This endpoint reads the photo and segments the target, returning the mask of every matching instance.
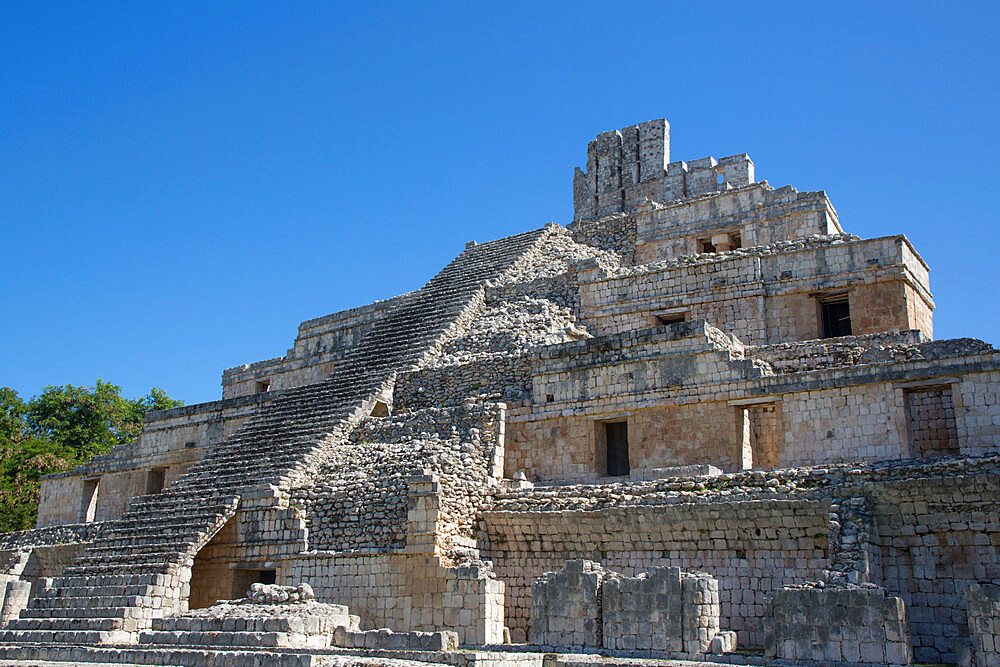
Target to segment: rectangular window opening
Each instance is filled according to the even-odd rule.
[[[821,299],[819,304],[821,316],[822,337],[827,338],[847,336],[852,335],[849,300],[845,294],[834,298]]]
[[[656,316],[657,321],[659,326],[666,325],[670,325],[685,322],[687,319],[687,313],[683,312],[681,313],[661,314]]]
[[[163,491],[165,484],[165,480],[167,468],[157,468],[147,471],[146,490],[146,495],[158,494]]]
[[[256,393],[267,393],[270,389],[270,380],[265,379],[256,382]]]
[[[630,471],[627,421],[611,422],[604,424],[606,447],[607,475],[612,476],[628,476]]]

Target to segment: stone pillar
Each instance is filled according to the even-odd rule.
[[[681,579],[682,595],[682,632],[684,652],[688,654],[699,654],[707,652],[720,629],[719,591],[717,579],[705,573],[697,572],[695,573],[684,573]]]
[[[405,551],[410,554],[430,554],[439,555],[439,548],[437,544],[437,525],[440,511],[439,484],[437,476],[426,470],[422,474],[411,477],[408,481],[409,486],[407,516],[408,524]]]
[[[967,588],[965,592],[971,648],[968,663],[974,667],[1000,667],[1000,585],[992,584],[973,584]]]
[[[448,588],[444,598],[446,628],[457,631],[460,644],[469,645],[500,644],[504,642],[504,584],[479,565],[449,568]]]
[[[4,626],[10,621],[19,617],[20,612],[26,607],[30,598],[31,588],[31,583],[27,581],[15,579],[7,582],[5,589],[5,593],[0,611],[0,627]]]

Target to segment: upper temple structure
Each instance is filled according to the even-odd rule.
[[[183,665],[443,664],[473,667],[570,667],[666,665],[668,660],[722,661],[733,664],[1000,664],[1000,353],[978,339],[934,340],[928,266],[904,235],[867,239],[845,232],[828,195],[759,181],[747,154],[671,162],[668,123],[663,119],[598,134],[573,177],[574,220],[466,248],[423,287],[387,300],[305,321],[286,355],[224,370],[221,400],[149,414],[140,437],[76,469],[43,478],[37,529],[0,536],[0,659]]]

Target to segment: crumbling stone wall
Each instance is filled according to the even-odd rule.
[[[1000,581],[1000,482],[990,471],[994,466],[983,461],[973,467],[970,460],[954,459],[933,468],[936,474],[910,480],[874,486],[871,491],[877,526],[885,587],[905,600],[911,623],[915,660],[922,662],[955,662],[957,638],[967,634],[965,589],[980,582]]]
[[[772,658],[813,661],[821,664],[836,663],[864,663],[882,665],[908,665],[911,660],[911,650],[905,606],[901,598],[889,595],[880,587],[871,585],[831,588],[824,588],[803,586],[786,588],[773,593],[768,622],[767,655]]]
[[[835,210],[825,192],[800,192],[791,185],[775,189],[765,182],[711,192],[679,201],[639,206],[635,216],[637,220],[637,263],[649,263],[702,252],[700,240],[706,240],[719,233],[739,236],[743,247],[759,246],[817,235],[835,234],[842,231]]]
[[[595,220],[578,220],[567,226],[573,238],[578,242],[617,253],[624,261],[630,264],[634,263],[636,255],[636,238],[637,230],[635,215],[624,213],[608,215]]]
[[[967,588],[965,593],[968,615],[968,625],[971,642],[971,667],[994,667],[1000,664],[1000,584],[973,584]]]
[[[532,363],[529,357],[499,356],[459,364],[427,367],[402,374],[398,377],[393,393],[394,407],[401,410],[417,410],[430,407],[454,405],[472,398],[518,404],[530,402],[532,389]]]
[[[444,628],[457,631],[461,644],[497,644],[503,641],[504,586],[488,569],[478,565],[448,566],[432,555],[400,553],[341,555],[319,553],[302,555],[280,563],[278,581],[309,580],[318,601],[346,605],[359,616],[363,627],[390,628],[396,631],[435,631]]]
[[[720,628],[718,580],[707,574],[698,572],[684,572],[676,567],[657,567],[635,577],[607,576],[602,583],[603,647],[610,650],[633,650],[694,654],[707,653]]]
[[[501,443],[503,409],[495,404],[466,403],[445,408],[428,408],[365,420],[320,472],[314,485],[300,487],[292,494],[292,502],[303,509],[308,523],[310,546],[315,549],[337,551],[402,549],[406,544],[408,481],[415,471],[429,470],[439,474],[441,489],[441,516],[438,537],[445,544],[452,535],[471,535],[475,512],[485,494],[490,492],[492,478],[501,474],[494,467],[494,458]]]
[[[608,573],[597,563],[588,560],[570,559],[560,570],[547,572],[531,584],[531,620],[530,643],[537,646],[588,649],[594,649],[603,647],[602,626],[602,602],[601,598],[602,582]]]
[[[719,604],[718,581],[702,572],[682,572],[678,567],[655,567],[634,577],[626,577],[589,560],[573,559],[565,562],[560,570],[547,572],[532,583],[531,629],[530,643],[544,648],[560,650],[592,650],[598,648],[619,651],[691,655],[702,654],[714,647],[719,652],[731,650],[734,642],[733,632],[719,637]]]
[[[484,557],[491,559],[500,579],[506,584],[506,620],[513,634],[528,632],[532,582],[546,572],[559,570],[565,560],[591,559],[628,577],[661,565],[706,572],[718,579],[722,627],[737,631],[743,645],[762,648],[766,595],[786,585],[820,577],[827,564],[827,526],[830,507],[824,503],[782,500],[783,494],[775,492],[773,502],[725,502],[696,504],[616,506],[639,501],[618,497],[624,485],[593,487],[549,487],[518,491],[484,514],[480,543]]]

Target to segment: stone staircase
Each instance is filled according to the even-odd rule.
[[[549,235],[566,233],[555,225],[542,229],[470,247],[419,290],[407,295],[351,350],[326,381],[285,391],[244,424],[229,440],[213,449],[163,493],[135,498],[118,521],[102,532],[84,554],[0,633],[0,643],[124,644],[137,642],[140,633],[150,630],[153,619],[169,616],[185,607],[194,556],[234,516],[243,491],[268,485],[281,489],[308,476],[324,461],[324,453],[345,438],[397,372],[410,370],[435,348],[449,327],[462,326],[481,306],[484,282],[500,278],[541,253],[541,242]]]

